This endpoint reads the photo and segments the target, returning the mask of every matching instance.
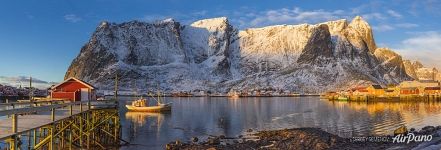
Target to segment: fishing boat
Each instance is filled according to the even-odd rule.
[[[339,96],[337,100],[342,101],[348,101],[348,98],[343,96]]]
[[[158,112],[171,111],[172,103],[162,103],[160,98],[159,95],[157,99],[152,96],[152,100],[153,99],[157,101],[157,105],[151,106],[148,105],[148,99],[140,98],[132,102],[131,105],[126,105],[126,107],[129,111],[148,112]]]

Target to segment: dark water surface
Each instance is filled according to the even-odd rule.
[[[334,102],[326,100],[321,100],[317,97],[271,97],[230,99],[223,97],[210,98],[206,97],[176,98],[165,98],[169,102],[173,102],[172,112],[168,113],[146,113],[128,112],[123,105],[131,103],[129,102],[135,98],[123,97],[120,104],[120,116],[122,123],[122,138],[130,142],[130,146],[122,147],[122,149],[164,149],[166,144],[174,140],[189,141],[191,137],[196,137],[203,138],[209,135],[224,135],[228,137],[234,137],[246,133],[247,129],[260,130],[306,127],[317,127],[329,132],[345,137],[369,135],[379,135],[392,134],[394,129],[398,128],[401,125],[405,125],[409,128],[414,128],[419,129],[428,125],[441,125],[441,102],[382,102],[368,103]]]

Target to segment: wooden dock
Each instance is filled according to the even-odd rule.
[[[48,106],[45,112],[44,110],[43,110],[36,114],[22,115],[17,115],[17,133],[19,134],[32,129],[41,127],[52,123],[53,122],[51,118],[51,111]],[[53,121],[57,121],[68,118],[73,115],[76,115],[80,113],[88,110],[88,107],[85,105],[83,105],[83,111],[80,110],[81,105],[77,105],[75,106],[74,106],[72,111],[73,111],[71,116],[69,108],[63,108],[55,109],[55,120]],[[13,121],[14,121],[12,116],[2,119],[0,119],[0,140],[2,140],[15,134],[13,131]],[[0,114],[2,113],[1,111]]]
[[[104,148],[102,140],[98,139],[94,141],[90,142],[91,136],[95,137],[94,134],[103,132],[110,133],[116,133],[116,129],[120,129],[115,124],[119,118],[114,116],[117,111],[115,108],[111,113],[95,112],[91,111],[111,107],[116,108],[117,104],[116,101],[92,101],[80,102],[44,101],[46,102],[34,102],[18,103],[0,104],[0,106],[8,106],[0,108],[0,141],[7,141],[9,149],[22,149],[23,145],[19,138],[23,135],[27,135],[29,144],[24,149],[60,149],[76,147],[77,148],[88,148],[95,145]],[[115,125],[113,128],[106,124],[107,130],[97,128],[105,123]],[[67,140],[70,144],[65,144]],[[70,141],[68,136],[65,135],[70,135]],[[116,134],[111,136],[117,137]],[[31,134],[33,138],[31,140]]]

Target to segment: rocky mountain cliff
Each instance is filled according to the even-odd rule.
[[[403,63],[406,69],[406,73],[414,79],[417,80],[430,80],[441,81],[441,73],[435,68],[429,68],[425,67],[418,61],[413,61],[413,62],[409,60],[404,60]]]
[[[345,20],[330,21],[314,25],[307,24],[295,25],[280,25],[240,30],[233,27],[226,18],[222,17],[197,21],[189,25],[183,25],[171,19],[151,23],[134,21],[119,24],[104,22],[99,25],[88,43],[82,48],[80,53],[74,60],[66,73],[65,78],[73,76],[85,80],[104,90],[113,88],[113,78],[118,72],[121,87],[127,89],[140,89],[144,90],[160,88],[166,92],[200,90],[216,92],[226,92],[233,90],[278,89],[309,93],[317,93],[330,90],[334,90],[371,83],[382,84],[398,83],[404,80],[411,80],[411,72],[398,54],[387,48],[377,48],[369,24],[360,17],[356,17],[349,23]]]

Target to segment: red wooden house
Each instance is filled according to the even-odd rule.
[[[71,77],[59,84],[52,87],[51,90],[51,97],[54,99],[58,99],[76,101],[87,101],[96,99],[95,89],[97,89],[91,85],[90,84],[76,78],[72,77]]]
[[[414,87],[404,87],[406,88],[401,88],[400,93],[400,94],[405,95],[416,95],[420,94],[420,90],[418,88]]]

